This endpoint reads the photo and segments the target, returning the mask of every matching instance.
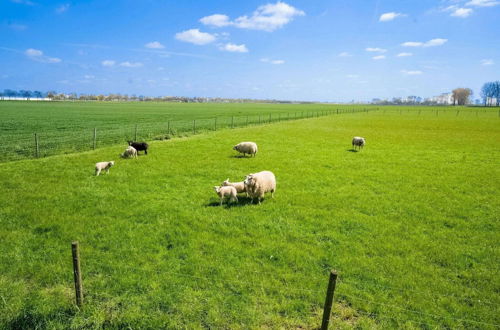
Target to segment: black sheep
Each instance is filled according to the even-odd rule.
[[[149,146],[148,145],[146,142],[142,142],[128,141],[129,146],[130,146],[134,147],[137,151],[139,154],[139,151],[144,151],[147,156],[147,150]]]

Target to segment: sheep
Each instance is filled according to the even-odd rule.
[[[222,206],[223,200],[225,197],[229,197],[228,204],[233,201],[238,202],[237,193],[236,189],[232,186],[214,186],[214,188],[215,192],[219,195],[220,199],[220,206]]]
[[[229,182],[229,178],[227,179],[221,183],[221,186],[231,186],[235,188],[237,192],[237,193],[241,193],[245,192],[247,197],[248,197],[248,192],[246,191],[246,187],[243,181],[241,182],[232,182],[234,183]]]
[[[260,204],[263,197],[266,192],[271,192],[273,199],[276,188],[276,181],[275,176],[272,172],[268,171],[262,171],[257,173],[247,175],[244,181],[245,186],[247,192],[252,199],[257,198],[258,204]]]
[[[365,144],[365,139],[362,137],[354,137],[352,140],[352,144],[354,151],[355,149],[355,147],[358,146],[358,149],[363,148]]]
[[[130,146],[134,147],[137,151],[137,152],[142,151],[146,152],[145,153],[146,156],[149,153],[147,152],[149,145],[145,142],[139,142],[131,141],[127,141],[129,145]]]
[[[123,158],[137,158],[137,151],[134,147],[130,146],[120,155]]]
[[[235,150],[239,152],[244,154],[245,158],[247,154],[255,156],[258,150],[257,145],[256,143],[252,142],[241,142],[233,147],[233,150]]]
[[[95,175],[98,176],[102,170],[105,170],[108,175],[110,167],[114,165],[114,161],[107,161],[105,162],[99,162],[95,164]]]

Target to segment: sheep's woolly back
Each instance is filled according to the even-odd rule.
[[[352,145],[360,146],[364,146],[365,144],[365,139],[362,137],[354,137],[352,141]]]
[[[229,178],[228,180],[226,180],[220,185],[223,186],[231,186],[235,188],[238,193],[241,193],[246,191],[246,190],[244,182],[232,182],[234,183],[229,182]]]
[[[221,198],[224,197],[228,196],[231,197],[236,196],[237,193],[236,188],[235,188],[231,186],[222,186],[218,187],[215,187],[216,192]]]
[[[95,164],[96,171],[97,169],[102,170],[110,167],[114,165],[114,161],[108,161],[106,162],[99,162]]]
[[[257,153],[258,149],[257,144],[253,142],[242,142],[236,145],[235,145],[233,149],[236,150],[241,153],[249,154],[254,155]]]
[[[253,198],[258,197],[262,198],[266,192],[275,192],[276,188],[276,180],[275,176],[272,172],[268,171],[262,171],[254,174],[250,174],[245,181],[245,183],[248,187],[247,191],[252,199]]]

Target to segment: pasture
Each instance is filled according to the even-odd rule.
[[[149,155],[129,160],[118,159],[125,143],[79,153],[0,164],[0,328],[317,328],[320,323],[329,269],[339,271],[331,328],[471,328],[494,329],[500,325],[500,248],[500,198],[500,128],[497,110],[477,114],[464,108],[459,116],[454,109],[438,115],[430,108],[417,108],[391,109],[377,111],[298,120],[224,130],[150,143]],[[237,205],[220,207],[212,187],[229,177],[233,181],[241,180],[248,173],[269,169],[276,174],[278,185],[274,200],[268,197],[261,205],[252,205],[243,196]],[[70,244],[74,239],[80,242],[85,300],[83,310],[75,308]],[[231,146],[247,139],[260,145],[256,158],[237,158]],[[108,175],[92,176],[95,161],[116,160]],[[263,111],[261,105],[222,105],[219,111]],[[354,135],[365,136],[367,144],[361,152],[352,152],[350,142]],[[101,123],[119,123],[112,114],[99,115],[98,110],[88,116]],[[282,105],[280,111],[287,112],[289,106]]]

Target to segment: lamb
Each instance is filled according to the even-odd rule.
[[[237,192],[237,193],[241,193],[245,192],[247,197],[248,197],[248,194],[246,190],[246,187],[243,181],[241,182],[232,182],[234,183],[229,182],[229,178],[222,182],[221,186],[231,186],[235,188]]]
[[[149,146],[146,142],[142,142],[128,141],[129,146],[135,147],[134,148],[138,151],[136,152],[142,151],[146,152],[145,153],[146,156],[148,153],[147,151]]]
[[[352,145],[354,150],[355,150],[355,147],[358,146],[358,149],[363,148],[365,144],[365,139],[362,137],[354,137],[352,141]]]
[[[238,202],[237,193],[236,189],[232,186],[214,186],[214,189],[219,196],[220,198],[220,204],[222,207],[223,200],[225,197],[229,197],[228,204],[233,201]]]
[[[244,182],[247,192],[252,199],[257,198],[258,204],[260,204],[263,197],[266,192],[271,192],[273,199],[276,188],[276,181],[275,176],[272,172],[268,171],[262,171],[257,173],[247,175]]]
[[[122,159],[123,158],[137,158],[137,151],[134,147],[130,146],[121,154]]]
[[[252,142],[241,142],[233,147],[233,150],[237,150],[239,152],[244,154],[245,157],[247,154],[255,156],[258,150],[257,145],[256,143]]]
[[[110,167],[114,165],[114,161],[107,161],[105,162],[99,162],[95,164],[95,175],[98,176],[102,170],[105,170],[108,175]]]

